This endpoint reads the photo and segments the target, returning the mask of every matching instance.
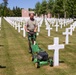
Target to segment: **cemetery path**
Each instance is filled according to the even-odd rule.
[[[71,43],[69,45],[65,46],[65,50],[61,50],[60,53],[60,60],[62,60],[59,67],[49,67],[49,64],[48,66],[44,66],[39,69],[36,69],[33,63],[34,62],[31,62],[30,58],[31,56],[28,52],[28,44],[27,37],[25,38],[22,37],[22,33],[23,32],[19,33],[8,23],[3,19],[2,20],[2,27],[0,33],[0,65],[5,66],[7,67],[5,68],[0,68],[0,75],[76,75],[76,54],[75,56],[76,52],[76,46],[75,48],[76,43],[75,39],[76,37],[76,30],[73,35],[70,39]],[[64,29],[59,31],[61,32],[59,33],[54,32],[54,30],[52,30],[52,37],[47,37],[47,31],[44,30],[45,27],[43,26],[41,27],[42,31],[40,32],[40,36],[37,37],[40,37],[36,39],[38,39],[39,46],[43,49],[48,51],[46,52],[50,53],[48,54],[52,56],[53,54],[53,52],[47,50],[47,47],[50,43],[53,44],[53,40],[52,40],[55,35],[56,35],[62,38],[61,40],[60,38],[60,43],[62,43],[64,39],[64,37],[62,35],[62,31],[64,31]]]

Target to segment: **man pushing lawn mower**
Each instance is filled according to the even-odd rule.
[[[34,40],[30,38],[33,37],[35,35],[36,38],[37,26],[38,25],[36,20],[34,18],[34,13],[32,12],[29,14],[30,18],[27,22],[27,26],[26,24],[25,29],[28,35],[29,47],[29,53],[33,53],[32,52],[30,41],[32,41],[33,44],[34,42]]]
[[[47,52],[41,49],[36,42],[36,38],[37,26],[38,25],[35,19],[34,20],[34,15],[32,12],[30,15],[30,19],[28,21],[26,27],[25,25],[25,29],[28,35],[29,47],[29,51],[32,55],[31,59],[34,63],[36,67],[37,68],[38,68],[42,65],[50,64],[48,65],[53,66],[53,62],[52,58],[49,58]]]

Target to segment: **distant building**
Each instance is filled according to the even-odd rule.
[[[36,13],[34,11],[30,11],[27,9],[22,9],[22,17],[29,17],[29,13]],[[52,17],[52,14],[51,13],[47,13],[49,14],[45,15],[45,17],[50,18]],[[38,17],[37,13],[35,16],[36,17]],[[42,13],[41,17],[44,17]]]
[[[22,9],[22,17],[29,17],[29,13],[34,13],[34,11],[30,11],[27,9]]]

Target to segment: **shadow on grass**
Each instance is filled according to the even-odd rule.
[[[3,47],[5,45],[0,45],[0,47]]]
[[[59,63],[66,63],[63,61],[59,61]]]
[[[2,68],[6,68],[6,66],[4,66],[0,65],[0,70]]]

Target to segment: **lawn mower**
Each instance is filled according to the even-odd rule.
[[[32,51],[31,55],[32,54],[31,60],[34,62],[36,68],[40,68],[40,66],[50,64],[48,65],[53,66],[53,58],[52,57],[48,57],[48,53],[40,48],[37,43],[36,40],[36,33],[32,32],[27,33],[31,35],[32,36],[28,36],[30,43]]]

